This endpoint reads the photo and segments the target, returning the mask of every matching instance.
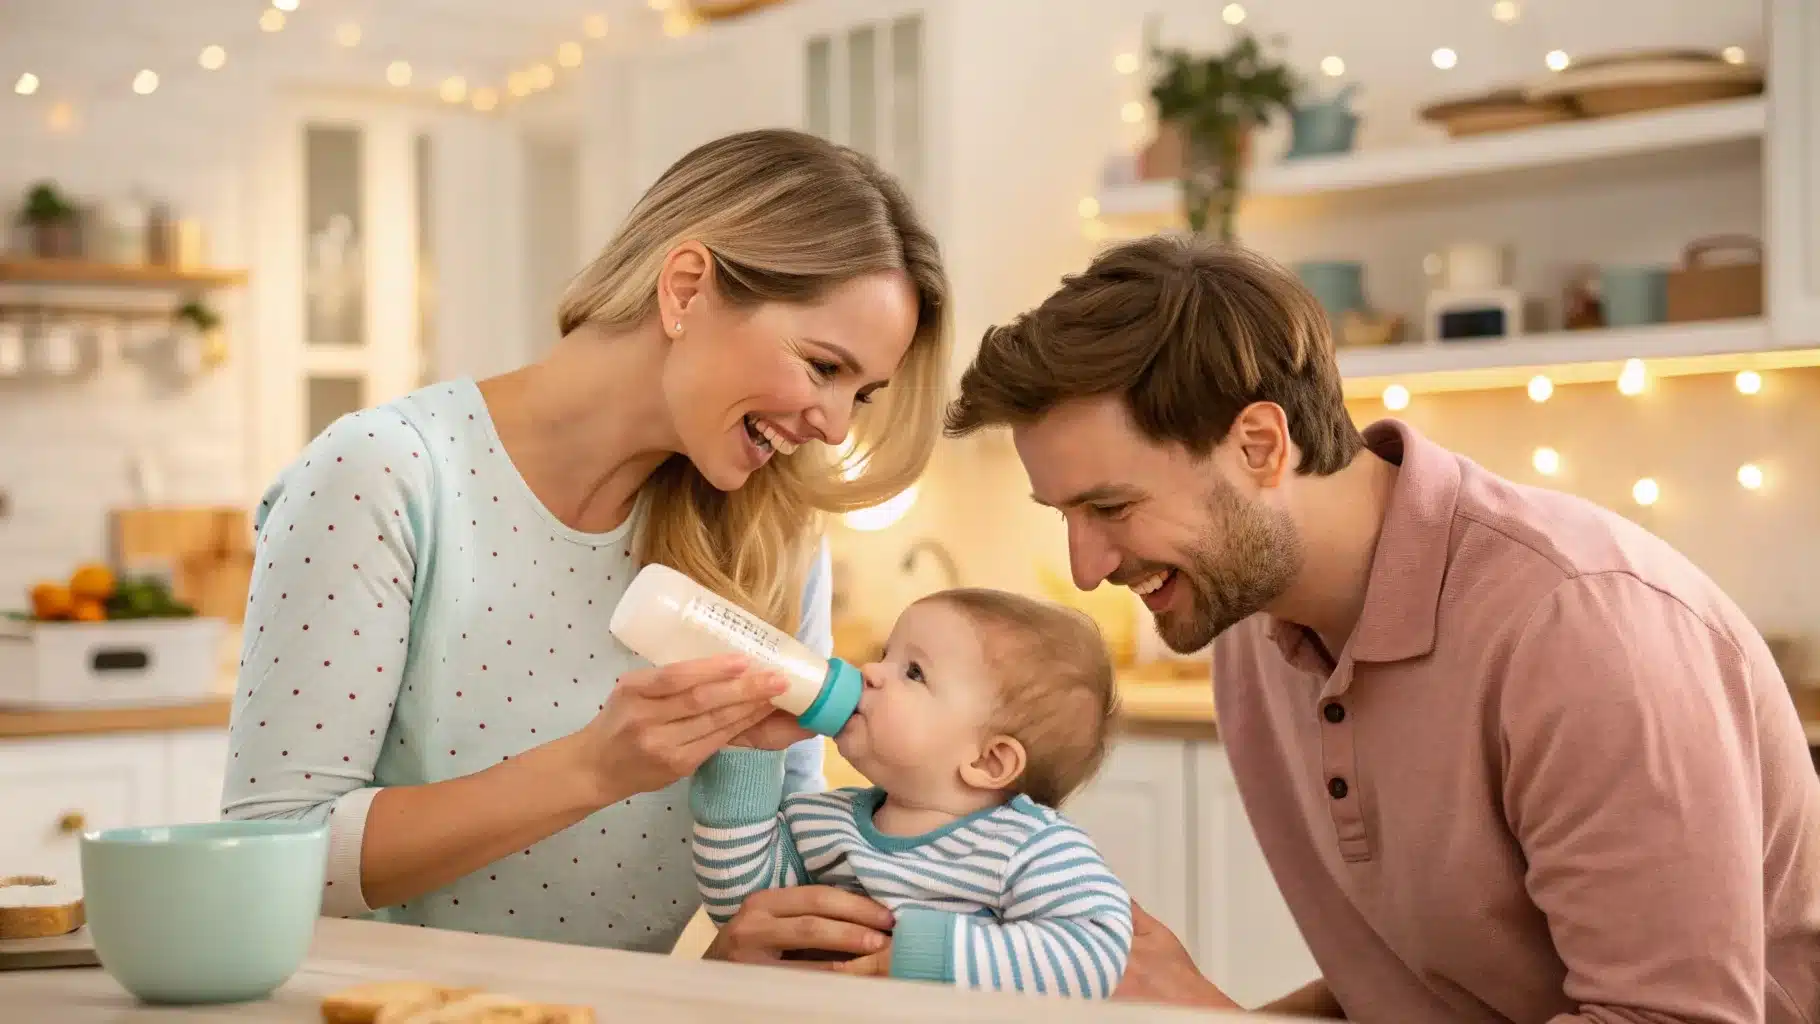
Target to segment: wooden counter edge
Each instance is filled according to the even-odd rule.
[[[41,710],[0,710],[0,739],[16,739],[213,728],[225,728],[229,721],[232,699],[224,694],[179,704],[137,707]]]
[[[1221,739],[1217,721],[1209,719],[1170,718],[1131,716],[1120,715],[1115,724],[1119,735],[1142,739],[1162,739],[1217,742]]]

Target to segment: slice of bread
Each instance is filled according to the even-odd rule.
[[[594,1013],[588,1008],[535,1003],[512,996],[488,992],[476,994],[441,1006],[420,1011],[400,1020],[396,1024],[594,1024]]]
[[[84,907],[79,890],[49,877],[34,875],[0,876],[0,939],[42,938],[63,935],[76,931],[85,923]]]
[[[367,983],[326,996],[321,1007],[326,1024],[595,1024],[594,1012],[586,1007],[536,1003],[509,995],[427,983],[402,981]]]
[[[475,993],[476,989],[445,986],[416,981],[380,981],[361,984],[332,994],[323,999],[321,1006],[324,1024],[394,1024],[401,1014],[437,1007]]]

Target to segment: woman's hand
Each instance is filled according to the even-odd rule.
[[[786,690],[786,682],[776,674],[750,672],[747,659],[736,655],[676,663],[662,668],[638,670],[622,674],[601,712],[576,735],[585,765],[596,782],[604,806],[635,794],[658,790],[690,774],[713,753],[765,720],[776,710],[768,701]]]
[[[864,957],[887,949],[894,918],[885,907],[866,897],[830,886],[815,885],[758,891],[746,900],[734,917],[718,933],[703,958],[750,963],[784,963],[784,954],[805,949]],[[840,969],[838,960],[787,961],[790,966],[827,970]]]
[[[782,750],[816,735],[800,725],[796,716],[783,711],[774,711],[756,724],[733,738],[731,745],[768,750]]]

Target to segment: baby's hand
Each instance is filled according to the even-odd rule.
[[[786,712],[776,711],[762,720],[756,725],[737,735],[730,741],[730,745],[770,750],[782,750],[815,735],[798,724],[795,717]]]
[[[829,965],[837,972],[863,976],[889,977],[892,958],[892,946],[888,939],[882,951]]]

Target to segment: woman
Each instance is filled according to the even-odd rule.
[[[947,342],[947,285],[936,243],[899,187],[863,156],[796,132],[759,131],[722,138],[685,156],[651,187],[602,254],[573,281],[558,316],[563,336],[545,360],[496,379],[446,382],[341,420],[316,439],[265,495],[231,738],[224,815],[331,821],[325,913],[633,949],[667,951],[695,910],[685,778],[712,752],[731,742],[789,751],[791,789],[821,788],[820,745],[767,703],[782,683],[714,660],[652,670],[607,633],[614,605],[641,564],[667,563],[827,652],[830,646],[828,561],[816,531],[820,514],[873,504],[908,485],[924,468],[936,436]],[[836,890],[799,890],[752,902],[717,938],[710,955],[768,961],[800,948],[859,954],[878,948],[890,917],[873,902]]]

